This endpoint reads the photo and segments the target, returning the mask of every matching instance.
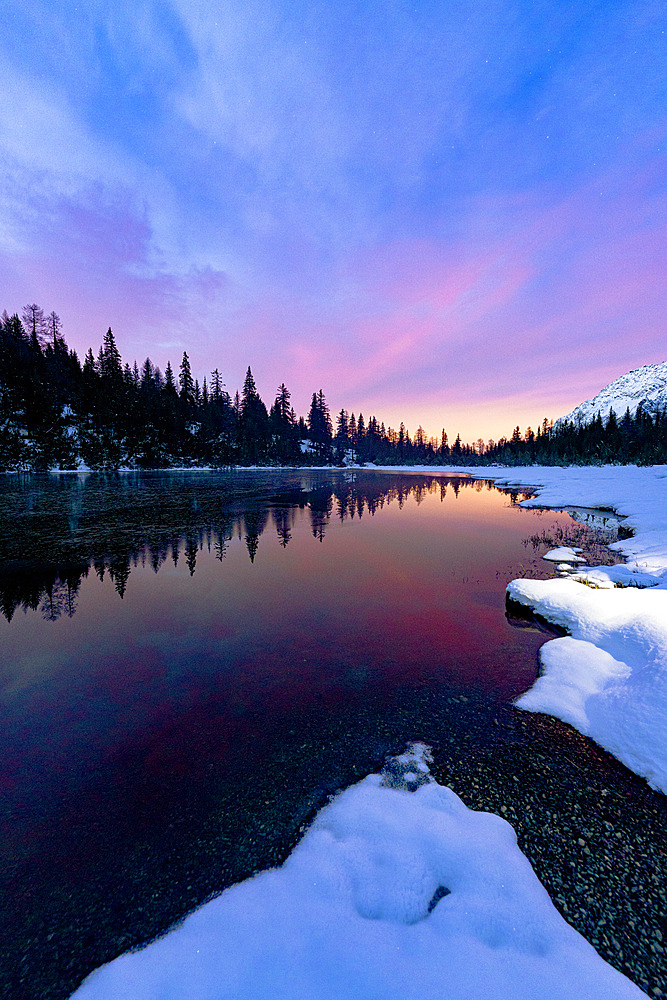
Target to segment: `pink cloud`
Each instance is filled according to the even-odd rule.
[[[274,314],[270,321],[285,344],[281,351],[288,382],[336,393],[336,405],[373,412],[395,424],[400,418],[420,422],[434,433],[444,424],[468,427],[471,435],[508,433],[516,422],[535,425],[544,416],[558,416],[628,368],[658,358],[660,321],[665,300],[659,259],[646,263],[644,233],[623,231],[630,214],[623,207],[616,220],[600,217],[587,189],[551,209],[524,213],[515,219],[513,236],[487,245],[477,256],[466,240],[456,247],[422,241],[388,244],[347,265],[356,276],[355,314],[348,315],[343,306],[338,315],[313,325],[306,309],[293,302],[288,317]]]
[[[665,204],[651,194],[654,177],[648,169],[631,180],[601,177],[545,207],[539,197],[486,195],[469,204],[470,222],[456,237],[403,239],[353,252],[313,289],[249,279],[242,285],[213,267],[175,275],[155,267],[150,223],[129,198],[92,189],[83,203],[62,199],[55,209],[44,210],[23,254],[0,260],[0,278],[14,298],[0,305],[12,312],[32,300],[61,313],[68,342],[82,353],[90,346],[96,351],[107,327],[112,325],[124,359],[141,361],[147,354],[163,368],[168,357],[176,368],[185,349],[199,379],[218,366],[230,391],[241,386],[249,364],[263,396],[269,404],[280,381],[289,385],[297,412],[307,412],[311,393],[323,387],[332,407],[372,413],[394,426],[403,418],[413,430],[420,421],[430,434],[443,427],[474,437],[494,435],[565,412],[631,366],[664,359],[664,317],[667,313]]]

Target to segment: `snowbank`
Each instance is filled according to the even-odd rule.
[[[599,468],[529,469],[512,472],[512,481],[545,483],[526,505],[601,507],[627,516],[624,526],[632,529],[635,535],[613,545],[629,559],[625,566],[588,568],[565,580],[532,581],[516,580],[509,584],[507,596],[562,627],[572,636],[548,641],[540,651],[542,674],[531,690],[516,701],[520,708],[550,713],[580,729],[655,787],[667,793],[667,467],[643,468],[620,466]]]
[[[567,564],[578,563],[586,563],[585,558],[579,555],[582,549],[577,547],[559,546],[546,553],[543,557],[544,560]]]
[[[125,955],[90,976],[74,996],[79,1000],[343,1000],[536,1000],[600,1000],[623,1000],[645,996],[634,984],[606,964],[583,938],[560,917],[518,846],[511,826],[497,816],[468,810],[454,792],[435,783],[428,773],[424,748],[416,747],[413,753],[394,760],[382,775],[373,775],[339,795],[325,808],[283,866],[233,887],[190,916],[181,926],[142,951]]]
[[[626,517],[623,525],[634,532],[633,536],[612,545],[626,556],[626,565],[585,568],[566,579],[541,581],[516,580],[509,584],[507,596],[568,631],[570,636],[549,641],[540,650],[542,674],[530,690],[516,701],[520,708],[549,713],[573,725],[601,745],[656,788],[667,793],[667,467],[614,466],[597,468],[539,468],[515,469],[492,477],[506,485],[538,485],[537,495],[523,504],[527,506],[575,506],[611,509]]]
[[[541,581],[515,580],[508,587],[509,598],[531,608],[548,620],[565,628],[569,636],[548,641],[540,650],[542,674],[531,689],[515,702],[521,708],[549,713],[569,723],[607,749],[636,773],[645,777],[654,788],[667,792],[667,591],[658,587],[648,590],[633,588],[595,589],[571,579]]]
[[[539,467],[508,468],[412,467],[405,472],[464,474],[493,479],[500,487],[534,487],[537,495],[522,502],[523,506],[612,510],[626,519],[622,523],[633,535],[611,546],[626,556],[626,565],[589,567],[568,574],[568,578],[543,581],[515,580],[507,588],[508,597],[565,629],[571,636],[548,641],[540,651],[542,674],[532,688],[515,702],[523,709],[548,713],[566,721],[603,746],[655,788],[667,793],[667,466]],[[564,549],[550,555],[561,560]],[[561,565],[568,569],[569,560],[563,557]]]

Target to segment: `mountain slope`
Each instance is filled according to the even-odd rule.
[[[646,365],[624,374],[601,390],[594,398],[583,402],[571,412],[555,421],[554,427],[562,426],[567,420],[576,424],[589,424],[599,413],[605,422],[612,408],[618,418],[623,416],[628,408],[633,415],[641,403],[646,411],[651,413],[667,408],[667,361],[660,364]]]

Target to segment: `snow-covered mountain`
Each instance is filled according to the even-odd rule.
[[[659,364],[646,365],[630,371],[612,382],[603,389],[592,399],[582,403],[569,413],[555,421],[554,426],[558,427],[566,421],[583,424],[587,424],[599,414],[605,422],[612,408],[617,417],[621,418],[629,407],[631,415],[635,413],[641,402],[647,412],[654,413],[659,409],[667,409],[667,361]]]

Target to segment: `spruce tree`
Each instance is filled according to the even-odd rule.
[[[275,459],[282,463],[296,459],[296,444],[294,431],[293,412],[290,403],[291,394],[282,382],[278,389],[269,417],[270,427],[272,438],[272,449]]]
[[[248,366],[245,378],[241,399],[241,413],[243,414],[251,411],[256,404],[260,397],[257,390],[250,366]]]
[[[311,403],[308,420],[308,427],[310,439],[314,444],[317,462],[329,462],[331,457],[332,428],[329,410],[322,389],[317,393],[313,393]]]
[[[194,401],[194,385],[188,355],[184,351],[180,369],[179,379],[180,393],[180,397],[183,403],[187,405],[192,405]]]
[[[291,425],[291,408],[290,403],[291,395],[289,391],[282,382],[277,391],[277,395],[274,404],[276,408],[279,418],[284,425]]]
[[[164,388],[168,395],[177,395],[177,392],[173,373],[170,362],[168,360],[165,372],[165,384]]]
[[[107,333],[105,334],[100,353],[100,374],[109,387],[117,388],[121,381],[122,375],[122,361],[120,353],[117,347],[111,327],[109,327]]]
[[[341,409],[337,415],[336,426],[336,433],[334,441],[336,454],[336,460],[341,464],[345,458],[350,445],[349,436],[349,420],[347,410]]]
[[[239,441],[242,457],[251,464],[262,462],[266,457],[269,428],[268,413],[265,406],[258,393],[250,367],[248,367],[244,383],[240,404],[239,433]]]

